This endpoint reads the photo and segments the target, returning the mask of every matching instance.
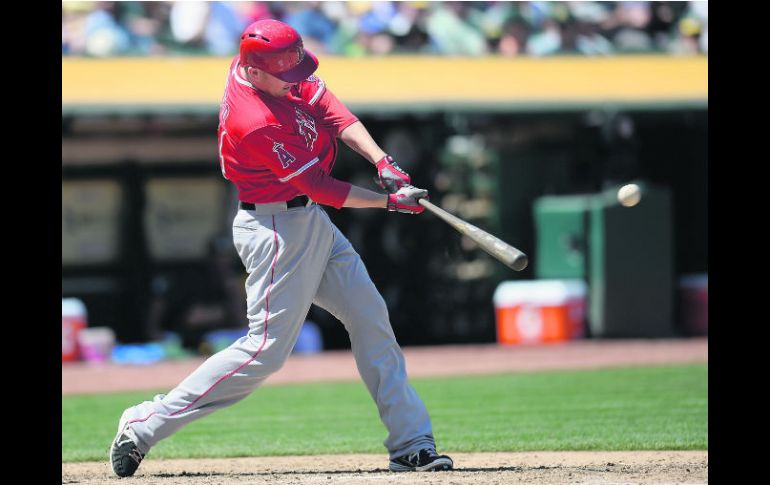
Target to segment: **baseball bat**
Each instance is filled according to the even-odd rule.
[[[460,233],[467,236],[477,243],[482,249],[497,259],[516,271],[520,271],[526,268],[528,264],[528,257],[521,251],[500,239],[453,215],[425,199],[419,199],[418,201],[421,205],[446,222]]]

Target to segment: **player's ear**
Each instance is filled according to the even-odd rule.
[[[246,80],[250,80],[255,77],[257,77],[257,71],[259,71],[252,66],[246,65],[245,65],[243,66],[246,79]]]
[[[265,72],[258,68],[253,66],[248,66],[247,68],[249,71],[252,78],[259,81],[263,80],[265,77]]]

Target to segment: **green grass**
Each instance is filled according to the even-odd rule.
[[[426,403],[431,416],[439,450],[459,452],[553,450],[706,450],[708,446],[708,364],[496,375],[455,378],[413,379],[412,384]],[[377,409],[361,382],[271,386],[262,387],[242,402],[194,422],[155,446],[151,452],[152,458],[225,457],[334,453],[387,453],[382,445],[387,433],[378,418]],[[115,433],[118,419],[124,408],[152,398],[151,392],[62,397],[62,461],[106,460],[109,444]]]

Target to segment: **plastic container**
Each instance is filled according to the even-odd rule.
[[[153,343],[116,345],[112,349],[111,358],[112,362],[118,364],[141,365],[147,365],[162,361],[165,357],[163,346],[159,343],[151,342]]]
[[[80,331],[87,327],[87,313],[85,305],[82,301],[76,298],[62,298],[62,362],[72,362],[80,360],[80,350],[78,342],[78,335]]]
[[[688,336],[708,336],[708,274],[691,274],[680,277],[678,284],[679,312],[679,320],[681,328],[684,334]]]
[[[323,341],[321,329],[318,324],[310,320],[306,320],[301,329],[297,340],[293,349],[293,353],[305,354],[309,354],[321,352],[323,349]]]
[[[111,354],[116,340],[114,331],[110,328],[106,327],[93,327],[81,329],[77,336],[81,359],[93,363],[101,363],[110,360]]]
[[[518,344],[559,342],[583,337],[585,333],[585,303],[587,287],[582,279],[562,280],[509,281],[499,284],[493,296],[496,318],[497,342],[503,344]]]

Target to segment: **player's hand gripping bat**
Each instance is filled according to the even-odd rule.
[[[526,268],[528,264],[528,257],[521,251],[496,237],[461,219],[451,214],[423,198],[418,200],[418,203],[446,222],[463,235],[467,236],[477,243],[482,249],[497,259],[516,271],[520,271]]]

